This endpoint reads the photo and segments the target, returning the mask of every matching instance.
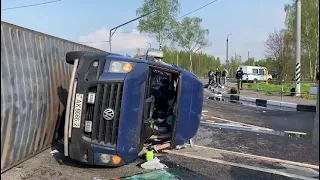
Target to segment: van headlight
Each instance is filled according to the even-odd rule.
[[[133,67],[134,67],[135,63],[130,62],[116,61],[111,61],[110,64],[109,68],[109,72],[116,73],[127,73],[131,71],[132,71]]]

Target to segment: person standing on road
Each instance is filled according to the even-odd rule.
[[[227,83],[227,76],[228,72],[226,68],[224,68],[224,70],[222,72],[222,83],[225,84]]]
[[[212,82],[212,78],[213,74],[212,70],[209,70],[208,75],[207,75],[209,80],[208,82],[209,86]]]
[[[221,83],[221,72],[219,68],[217,68],[216,71],[215,75],[216,77],[216,83],[220,85]]]
[[[243,74],[242,67],[240,67],[240,68],[236,73],[237,85],[238,91],[241,90],[242,90],[242,80]]]

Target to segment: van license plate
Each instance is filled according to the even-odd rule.
[[[92,121],[85,121],[85,132],[91,132],[92,130]]]
[[[88,99],[87,103],[92,104],[94,104],[95,100],[95,93],[89,92],[88,95]]]
[[[78,94],[77,92],[76,96],[74,108],[74,112],[73,125],[74,128],[80,128],[81,121],[82,107],[83,98],[83,94]]]

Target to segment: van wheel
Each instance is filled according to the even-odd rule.
[[[268,78],[268,81],[271,81],[271,78]]]
[[[68,64],[72,64],[73,66],[75,59],[79,59],[88,52],[82,51],[70,51],[72,52],[68,52],[66,55],[66,61]]]
[[[253,83],[257,83],[258,81],[259,80],[255,79],[254,78]]]

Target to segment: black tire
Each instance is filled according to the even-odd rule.
[[[259,80],[255,79],[254,78],[253,83],[257,83],[258,81]]]
[[[268,78],[268,81],[271,81],[271,78]]]
[[[68,52],[66,55],[66,61],[68,64],[72,64],[73,66],[75,59],[79,59],[88,52],[82,51],[70,51],[72,52]]]

